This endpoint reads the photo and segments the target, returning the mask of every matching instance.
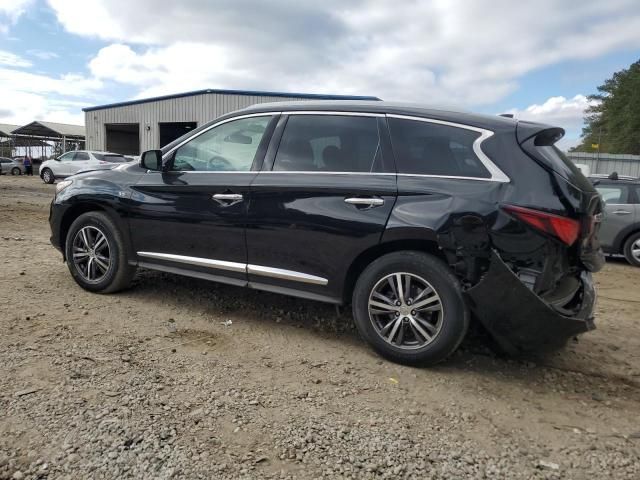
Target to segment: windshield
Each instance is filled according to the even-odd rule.
[[[106,161],[112,163],[124,163],[128,161],[123,155],[117,154],[94,154],[94,155],[98,160],[102,161]]]

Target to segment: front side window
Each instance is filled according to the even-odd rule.
[[[601,196],[603,200],[606,204],[628,204],[628,190],[627,186],[623,185],[606,185],[600,184],[596,186],[596,189]]]
[[[272,116],[259,116],[230,121],[213,128],[197,136],[176,150],[173,163],[172,170],[183,171],[250,171],[257,151]]]
[[[328,115],[291,115],[287,122],[274,163],[273,170],[280,171],[324,172],[371,172],[377,170],[381,160],[380,139],[376,117]]]
[[[89,154],[85,152],[76,152],[74,159],[74,161],[85,161],[90,159]]]
[[[388,118],[393,148],[395,154],[398,173],[409,174],[485,178],[490,178],[491,175],[473,150],[473,144],[481,136],[479,132],[458,127],[413,120]]]
[[[75,152],[68,152],[61,156],[59,159],[62,162],[68,162],[72,161],[75,155]]]

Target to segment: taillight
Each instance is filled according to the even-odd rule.
[[[505,205],[503,209],[529,225],[541,231],[555,236],[568,245],[572,245],[578,238],[580,230],[580,222],[576,220],[532,209],[517,206]]]

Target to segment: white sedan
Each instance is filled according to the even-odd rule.
[[[45,183],[54,183],[55,179],[64,178],[73,175],[81,171],[103,169],[109,169],[120,163],[125,163],[129,160],[120,154],[108,152],[104,152],[80,150],[67,152],[55,159],[48,160],[42,163],[40,167],[40,176]]]

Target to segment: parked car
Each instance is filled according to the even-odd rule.
[[[600,237],[604,251],[611,254],[623,254],[629,263],[640,268],[640,179],[613,174],[609,176],[591,176],[590,179],[601,196],[605,204],[604,211],[605,215],[601,225]]]
[[[0,174],[4,174],[19,175],[23,174],[25,171],[24,165],[20,161],[13,159],[5,157],[0,157]]]
[[[54,159],[43,162],[40,167],[40,176],[45,183],[54,183],[56,179],[65,178],[84,170],[92,170],[109,169],[118,163],[123,163],[127,161],[124,156],[116,153],[80,150],[67,152]]]
[[[512,352],[561,346],[571,337],[594,328],[593,315],[595,295],[591,274],[605,263],[596,235],[602,200],[592,185],[554,145],[565,131],[555,127],[499,117],[449,112],[377,102],[340,102],[277,103],[255,106],[218,118],[159,150],[145,151],[139,163],[79,175],[58,184],[51,211],[52,244],[60,249],[77,284],[91,292],[110,293],[126,288],[139,267],[338,304],[351,304],[357,330],[374,349],[391,360],[411,364],[431,364],[443,360],[458,348],[474,315],[503,347]]]

